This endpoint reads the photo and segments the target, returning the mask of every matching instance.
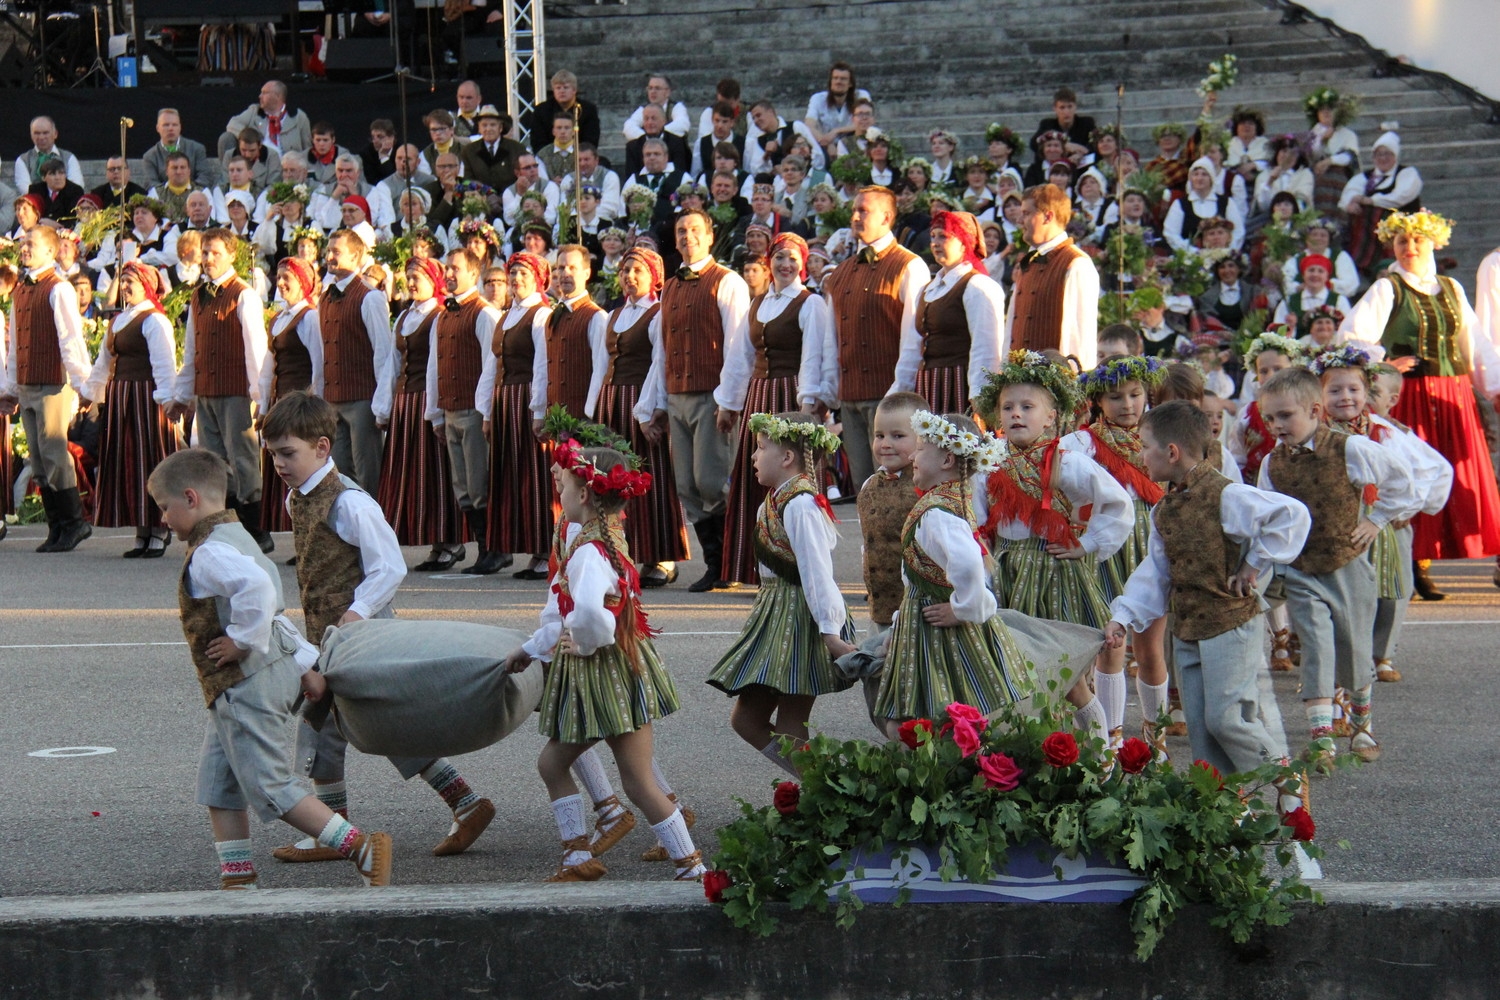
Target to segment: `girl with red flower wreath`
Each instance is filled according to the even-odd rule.
[[[537,765],[548,791],[563,844],[563,856],[551,882],[594,881],[607,872],[593,852],[587,832],[585,805],[569,769],[596,743],[603,740],[613,753],[629,798],[643,812],[675,865],[677,880],[699,880],[706,870],[691,837],[683,811],[663,792],[654,776],[652,722],[678,710],[678,695],[651,642],[653,632],[640,605],[639,578],[626,544],[620,514],[630,499],[650,490],[652,475],[634,468],[627,456],[611,448],[584,448],[570,438],[554,448],[555,488],[566,524],[565,535],[550,572],[550,589],[539,627],[527,642],[505,659],[506,670],[519,673],[534,659],[550,659],[540,711],[540,730],[548,739]]]

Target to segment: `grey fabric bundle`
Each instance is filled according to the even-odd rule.
[[[321,728],[329,714],[349,743],[364,753],[383,756],[436,757],[474,752],[496,743],[529,719],[541,700],[544,679],[541,664],[534,662],[521,674],[505,674],[502,661],[528,637],[519,631],[460,622],[395,619],[362,621],[326,631],[317,668],[325,675],[332,698],[304,713],[314,728]]]

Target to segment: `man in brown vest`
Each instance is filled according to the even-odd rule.
[[[485,550],[489,480],[489,446],[483,432],[483,415],[474,405],[484,352],[489,351],[502,314],[478,296],[479,263],[467,249],[456,249],[447,256],[444,281],[448,292],[443,311],[432,327],[426,382],[426,417],[445,444],[450,460],[451,484],[457,503],[479,548],[475,563],[462,572],[487,576],[513,563],[513,556]]]
[[[261,450],[250,410],[267,404],[259,395],[260,375],[268,350],[263,301],[233,270],[239,239],[225,228],[205,231],[202,243],[202,278],[190,294],[184,346],[184,360],[168,416],[174,420],[192,408],[200,446],[222,457],[230,467],[227,508],[238,511],[241,521],[265,553],[275,546],[270,534],[261,530]]]
[[[76,395],[88,379],[91,366],[74,288],[59,277],[54,266],[60,243],[57,229],[37,224],[21,239],[20,258],[25,271],[13,292],[11,348],[0,381],[0,414],[19,413],[30,451],[32,477],[39,485],[49,527],[48,538],[37,548],[38,552],[70,551],[91,534],[91,526],[84,519],[73,459],[68,449],[67,431],[76,403]]]
[[[1016,268],[1001,358],[1018,349],[1041,351],[1051,348],[1076,359],[1084,371],[1097,365],[1098,274],[1090,258],[1075,246],[1065,232],[1073,211],[1066,191],[1047,183],[1027,189],[1023,197],[1021,230],[1031,249],[1022,255]]]
[[[368,288],[358,273],[367,247],[352,231],[340,229],[331,235],[327,250],[327,265],[331,280],[325,287],[319,303],[319,319],[324,346],[324,397],[339,413],[338,433],[334,443],[334,464],[374,497],[378,492],[383,446],[382,426],[389,418],[395,358],[389,306],[384,292]]]
[[[678,490],[685,512],[698,537],[706,567],[704,575],[688,588],[695,593],[728,586],[721,575],[727,486],[733,455],[733,432],[740,414],[719,407],[713,391],[720,385],[724,360],[748,334],[749,290],[741,277],[712,259],[714,235],[712,219],[700,209],[680,214],[675,225],[676,247],[684,262],[675,276],[665,282],[661,299],[662,341],[670,439]]]
[[[915,313],[922,289],[929,280],[929,270],[919,257],[898,244],[891,230],[896,218],[895,194],[881,185],[862,188],[853,200],[850,229],[860,245],[854,256],[826,275],[822,287],[832,315],[832,341],[825,345],[825,356],[837,357],[836,374],[829,394],[839,398],[844,444],[854,483],[863,484],[874,472],[872,433],[875,409],[894,381],[901,340],[916,338]]]
[[[556,263],[553,267],[554,282],[563,299],[549,317],[547,341],[548,381],[548,406],[561,405],[575,417],[583,417],[593,371],[592,344],[603,344],[609,314],[594,303],[588,294],[587,284],[591,271],[590,255],[585,247],[574,243],[557,248]]]

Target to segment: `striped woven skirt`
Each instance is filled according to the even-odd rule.
[[[426,396],[424,391],[394,393],[383,455],[378,501],[402,546],[414,546],[459,542],[462,537],[462,520],[451,486],[449,456],[444,442],[423,417]]]
[[[490,445],[490,481],[488,510],[488,549],[503,553],[522,553],[545,556],[550,548],[553,530],[553,491],[550,473],[550,447],[538,441],[533,433],[529,383],[498,385],[493,400]]]
[[[94,524],[100,527],[159,527],[161,519],[160,511],[145,489],[147,480],[155,466],[179,447],[176,431],[152,396],[154,382],[149,380],[133,381],[110,380],[105,394],[105,415],[99,449],[99,467],[94,508]]]
[[[292,525],[286,506],[288,489],[285,483],[277,473],[270,455],[265,453],[261,458],[262,482],[260,530],[268,532],[292,532]]]
[[[1129,576],[1146,556],[1151,526],[1149,505],[1138,497],[1134,497],[1134,526],[1121,548],[1102,564],[1100,578],[1101,590],[1107,602],[1121,595]]]
[[[1095,556],[1091,554],[1079,559],[1060,559],[1047,554],[1045,539],[1033,536],[1017,540],[998,539],[996,545],[993,590],[1001,607],[1017,610],[1031,617],[1069,622],[1102,630],[1111,618],[1100,582],[1101,574]]]
[[[13,487],[15,474],[13,468],[11,440],[11,424],[8,416],[0,416],[0,519],[13,512]]]
[[[1379,598],[1383,600],[1406,600],[1412,596],[1414,586],[1411,563],[1412,532],[1409,527],[1398,531],[1392,524],[1387,524],[1377,535],[1372,545],[1372,552]]]
[[[602,389],[599,407],[601,422],[628,440],[635,453],[642,458],[644,467],[653,476],[651,487],[645,496],[632,498],[626,505],[624,525],[627,543],[634,559],[647,566],[662,562],[682,561],[689,558],[688,538],[685,519],[677,492],[668,439],[665,434],[655,445],[648,441],[633,416],[633,410],[639,399],[639,386],[606,384]]]
[[[971,705],[987,715],[1031,695],[1033,684],[1027,661],[1007,626],[995,615],[983,623],[962,623],[953,627],[932,626],[923,619],[923,609],[934,601],[909,584],[893,629],[873,716],[892,719],[933,718],[954,701]]]
[[[722,573],[725,580],[746,584],[758,584],[760,579],[752,543],[755,524],[767,490],[757,481],[752,462],[756,442],[748,427],[751,414],[764,412],[773,414],[797,410],[795,375],[750,379],[740,425],[739,440],[731,475],[726,508],[725,533]]]
[[[1340,211],[1339,202],[1344,188],[1352,175],[1351,168],[1342,165],[1332,164],[1321,174],[1315,174],[1313,205],[1321,216],[1335,216]]]
[[[808,608],[801,588],[771,573],[762,583],[741,634],[710,673],[706,682],[732,696],[750,685],[764,685],[782,694],[818,696],[844,691],[854,683],[841,677],[823,641],[821,632]],[[841,633],[845,641],[853,642],[854,624],[847,611]]]
[[[642,638],[637,649],[644,670],[637,674],[618,645],[607,645],[587,657],[558,653],[548,668],[540,708],[540,732],[546,737],[566,743],[587,743],[637,730],[678,710],[679,700],[674,684],[661,663],[650,640]]]
[[[945,366],[936,368],[922,368],[915,377],[914,392],[927,400],[931,412],[940,415],[955,413],[964,414],[969,413],[970,399],[966,371],[962,366]]]

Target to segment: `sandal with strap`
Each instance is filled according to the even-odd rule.
[[[1403,678],[1402,673],[1395,667],[1389,658],[1376,658],[1375,663],[1376,680],[1383,682],[1400,682]]]
[[[1270,667],[1273,672],[1290,672],[1295,668],[1291,657],[1290,634],[1289,629],[1276,629],[1273,635],[1273,644]]]
[[[673,881],[692,881],[701,882],[704,871],[695,869],[704,869],[701,851],[696,850],[684,857],[672,859],[677,871]]]
[[[625,836],[635,828],[637,821],[634,813],[627,809],[623,809],[618,796],[611,796],[605,800],[594,804],[596,813],[612,806],[622,807],[622,812],[612,820],[596,819],[595,836],[588,848],[595,857],[601,856],[618,844]]]
[[[1351,740],[1351,752],[1361,760],[1367,763],[1373,762],[1379,759],[1382,751],[1380,746],[1366,726],[1353,727],[1353,732]],[[1355,742],[1362,734],[1371,742],[1366,745],[1360,745]]]
[[[1148,743],[1156,754],[1156,762],[1162,764],[1170,761],[1166,743],[1166,735],[1160,727],[1148,721],[1143,721],[1141,731],[1143,740]]]
[[[589,852],[590,846],[587,836],[583,835],[562,842],[563,854],[557,872],[545,879],[545,883],[556,883],[597,881],[607,873],[605,866],[594,856],[578,864],[569,866],[564,863],[569,854],[575,852]]]
[[[1333,736],[1343,738],[1352,737],[1355,731],[1350,719],[1351,707],[1347,691],[1341,688],[1337,688],[1333,697],[1333,703],[1341,714],[1332,720]]]

